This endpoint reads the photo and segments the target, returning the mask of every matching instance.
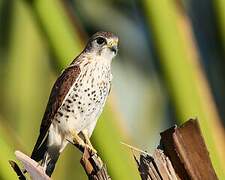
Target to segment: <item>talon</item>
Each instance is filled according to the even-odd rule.
[[[87,148],[90,153],[93,154],[97,154],[97,152],[92,145],[89,138],[88,134],[86,130],[82,131],[81,132],[82,137],[83,135],[84,141],[75,131],[71,131],[71,140],[67,139],[67,141],[71,143],[80,149],[79,147],[81,147],[81,149],[83,149]]]
[[[83,148],[85,147],[85,143],[81,137],[80,139],[80,137],[76,131],[71,131],[71,133],[72,143],[69,139],[68,141],[73,144],[76,145],[78,145]]]
[[[83,135],[85,143],[89,145],[92,149],[94,149],[91,143],[88,135],[88,131],[86,130],[82,130],[84,131],[81,131],[82,136]]]
[[[97,154],[97,150],[93,148],[93,146],[88,145],[90,144],[85,144],[85,146],[91,154]]]

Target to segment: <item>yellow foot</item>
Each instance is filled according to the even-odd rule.
[[[92,147],[94,146],[90,146],[87,144],[85,144],[85,146],[91,154],[97,154],[97,151]]]
[[[74,130],[70,132],[71,138],[73,140],[68,140],[69,142],[75,145],[77,145],[83,148],[85,147],[85,142],[83,140],[78,134],[75,130]]]
[[[73,144],[81,150],[82,149],[83,149],[87,148],[89,152],[93,154],[97,154],[97,152],[92,145],[86,132],[81,131],[81,134],[84,138],[84,140],[79,136],[77,132],[73,130],[73,131],[70,132],[71,135],[71,139],[73,140],[66,139],[72,144]]]
[[[90,152],[94,152],[92,153],[97,154],[97,151],[96,150],[92,145],[88,135],[88,131],[87,130],[83,130],[82,132],[81,130],[81,133],[84,138],[84,140],[88,149],[92,151]]]

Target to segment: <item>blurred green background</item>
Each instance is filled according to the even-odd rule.
[[[191,117],[198,118],[210,155],[214,167],[219,179],[225,179],[225,136],[224,132],[225,114],[225,26],[225,0],[164,0],[160,1],[152,0],[58,0],[0,0],[0,120],[0,180],[17,179],[7,161],[15,158],[14,151],[18,149],[30,155],[37,137],[42,116],[46,106],[51,88],[58,75],[78,54],[84,46],[89,36],[100,30],[111,31],[118,35],[120,39],[119,56],[113,60],[113,87],[109,99],[92,137],[95,146],[107,167],[112,179],[121,180],[140,179],[131,152],[120,144],[121,141],[151,152],[159,143],[159,133],[174,124],[181,124]],[[53,175],[53,179],[86,179],[86,175],[79,162],[81,155],[74,147],[68,146],[61,156]]]

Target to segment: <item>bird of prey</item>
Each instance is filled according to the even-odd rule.
[[[96,125],[98,117],[100,116],[110,91],[112,77],[111,70],[111,64],[112,58],[116,56],[118,49],[118,37],[110,32],[96,32],[89,40],[85,48],[62,73],[56,81],[52,89],[46,109],[41,124],[39,136],[32,153],[31,158],[38,162],[40,162],[48,176],[51,176],[59,156],[69,142],[75,142],[81,146],[88,146],[89,148],[93,148],[90,143],[89,139]],[[82,140],[81,135],[84,137]]]

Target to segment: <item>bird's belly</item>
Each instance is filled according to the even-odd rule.
[[[85,129],[89,132],[89,136],[91,136],[93,130],[98,118],[101,113],[107,97],[109,92],[110,84],[109,82],[97,81],[97,83],[84,84],[81,86],[77,81],[73,86],[70,91],[68,95],[65,99],[62,105],[59,109],[55,117],[55,123],[59,128],[60,131],[66,136],[70,136],[71,131],[75,131],[78,133]]]

